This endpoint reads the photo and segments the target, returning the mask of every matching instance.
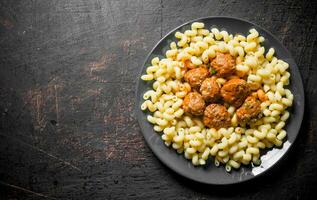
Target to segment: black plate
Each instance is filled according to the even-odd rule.
[[[262,174],[267,171],[284,157],[294,142],[298,134],[302,121],[304,110],[304,93],[302,81],[300,73],[294,60],[289,52],[280,42],[276,37],[266,30],[250,22],[240,19],[228,17],[207,17],[190,21],[174,29],[160,40],[155,46],[146,58],[145,62],[138,77],[136,95],[136,115],[142,132],[147,143],[157,157],[170,168],[176,172],[188,178],[202,183],[211,184],[216,184],[220,185],[237,183],[249,180]],[[291,111],[291,115],[287,123],[286,128],[288,135],[287,140],[281,149],[274,148],[267,151],[261,156],[262,164],[254,168],[250,167],[242,167],[238,170],[234,170],[230,173],[226,172],[224,167],[217,168],[212,162],[206,166],[194,167],[192,163],[184,158],[183,154],[179,154],[173,149],[165,146],[159,134],[154,131],[152,125],[147,121],[146,116],[150,113],[141,111],[140,107],[143,101],[143,93],[151,88],[152,83],[142,81],[140,78],[141,74],[146,74],[146,67],[149,66],[152,58],[157,56],[161,58],[165,55],[166,50],[168,50],[170,42],[175,41],[174,34],[177,30],[183,32],[190,28],[190,24],[196,21],[205,23],[205,28],[216,27],[223,29],[232,34],[240,33],[246,36],[251,28],[255,28],[265,39],[264,46],[266,50],[271,47],[275,47],[276,56],[290,64],[291,81],[289,88],[294,95],[294,102]]]

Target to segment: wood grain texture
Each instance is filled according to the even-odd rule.
[[[0,199],[211,199],[314,199],[317,193],[317,93],[316,42],[317,22],[316,17],[317,1],[285,0],[233,1],[145,0],[67,0],[63,1],[53,0],[2,0],[0,4],[0,176]],[[198,184],[179,176],[160,163],[146,145],[133,114],[135,86],[137,75],[146,55],[158,40],[170,30],[189,20],[210,15],[223,15],[243,18],[251,21],[267,29],[277,36],[290,51],[298,64],[304,81],[307,103],[304,122],[298,139],[290,154],[281,166],[268,175],[247,183],[235,186],[219,187]]]

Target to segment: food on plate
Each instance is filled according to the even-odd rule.
[[[203,114],[205,109],[205,102],[203,99],[202,95],[197,92],[191,92],[185,96],[183,103],[183,107],[184,111],[193,115],[194,115],[198,116]]]
[[[227,110],[225,106],[218,104],[211,104],[207,106],[204,112],[203,121],[206,127],[218,129],[221,128],[226,128],[230,126],[231,125],[231,121],[230,114]]]
[[[208,69],[207,69],[203,67],[199,67],[190,70],[186,72],[184,76],[184,80],[189,83],[192,88],[194,88],[199,89],[203,81],[208,77],[209,73]]]
[[[225,77],[234,74],[235,70],[235,59],[229,54],[231,53],[225,53],[217,52],[216,55],[216,57],[212,60],[211,65],[216,71],[216,76],[221,77]]]
[[[260,100],[259,100],[254,96],[250,96],[248,97],[247,97],[242,105],[236,112],[238,121],[244,123],[242,122],[247,122],[255,118],[259,115],[261,111],[261,107]]]
[[[231,79],[224,84],[221,89],[221,95],[224,101],[234,106],[234,107],[238,107],[242,105],[247,96],[249,95],[250,91],[249,87],[246,81],[242,79]]]
[[[143,94],[144,101],[141,106],[142,111],[149,110],[147,120],[153,124],[153,128],[156,132],[161,133],[161,137],[165,144],[171,147],[191,161],[193,165],[205,165],[211,156],[217,166],[224,164],[226,170],[237,169],[242,165],[261,165],[261,149],[276,147],[281,147],[287,136],[285,126],[290,114],[287,109],[291,106],[294,98],[293,94],[287,87],[290,82],[289,64],[278,58],[273,47],[266,50],[262,44],[265,39],[254,29],[249,30],[249,34],[245,36],[240,34],[232,33],[214,27],[209,29],[202,23],[196,22],[191,24],[191,28],[182,32],[176,32],[175,36],[178,40],[170,43],[170,48],[164,58],[154,57],[146,70],[146,74],[141,76],[141,80],[148,81],[153,85]]]
[[[200,90],[199,90],[204,100],[209,103],[217,102],[219,100],[220,96],[220,88],[217,82],[216,81],[216,77],[211,77],[213,78],[207,78],[203,81],[201,85]]]

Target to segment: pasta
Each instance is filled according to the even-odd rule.
[[[215,166],[224,165],[227,172],[240,168],[241,164],[246,165],[251,164],[260,165],[260,150],[282,145],[287,135],[285,128],[286,122],[291,115],[286,109],[292,105],[294,96],[290,90],[286,88],[290,81],[289,64],[276,57],[274,48],[265,49],[261,44],[265,39],[254,29],[249,30],[249,34],[245,36],[239,34],[233,35],[224,30],[220,30],[214,27],[208,30],[202,22],[195,22],[191,24],[191,28],[183,33],[176,31],[175,36],[179,41],[170,43],[170,49],[166,51],[165,58],[154,57],[151,61],[151,65],[147,67],[146,74],[141,76],[142,81],[152,81],[152,88],[143,94],[144,101],[141,106],[141,110],[147,110],[151,113],[147,117],[148,122],[152,124],[155,131],[162,133],[161,137],[165,144],[174,149],[179,153],[183,153],[185,158],[191,161],[193,165],[205,165],[209,157],[213,157]],[[201,118],[186,113],[183,105],[185,96],[191,91],[191,87],[188,83],[183,81],[186,70],[186,66],[190,61],[192,69],[210,63],[216,56],[217,52],[228,53],[236,59],[235,69],[238,75],[245,76],[247,84],[258,90],[254,93],[261,102],[260,108],[261,112],[260,117],[246,124],[241,123],[237,116],[237,108],[232,105],[225,105],[229,113],[231,126],[218,128],[206,127]],[[221,87],[231,79],[219,77],[214,80]]]

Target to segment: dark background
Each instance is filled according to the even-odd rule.
[[[317,192],[317,104],[317,95],[316,38],[317,26],[316,13],[317,5],[316,1],[275,1],[271,0],[253,1],[210,1],[124,0],[120,1],[86,0],[0,0],[0,7],[0,199],[207,199],[211,198],[224,199],[313,199]],[[133,114],[135,86],[137,75],[147,54],[160,38],[173,28],[189,20],[210,15],[223,15],[243,18],[251,21],[267,29],[277,36],[291,52],[299,67],[304,82],[306,98],[305,116],[299,137],[289,155],[280,166],[267,175],[241,185],[221,187],[202,185],[188,180],[176,174],[163,165],[152,153],[146,145]]]

